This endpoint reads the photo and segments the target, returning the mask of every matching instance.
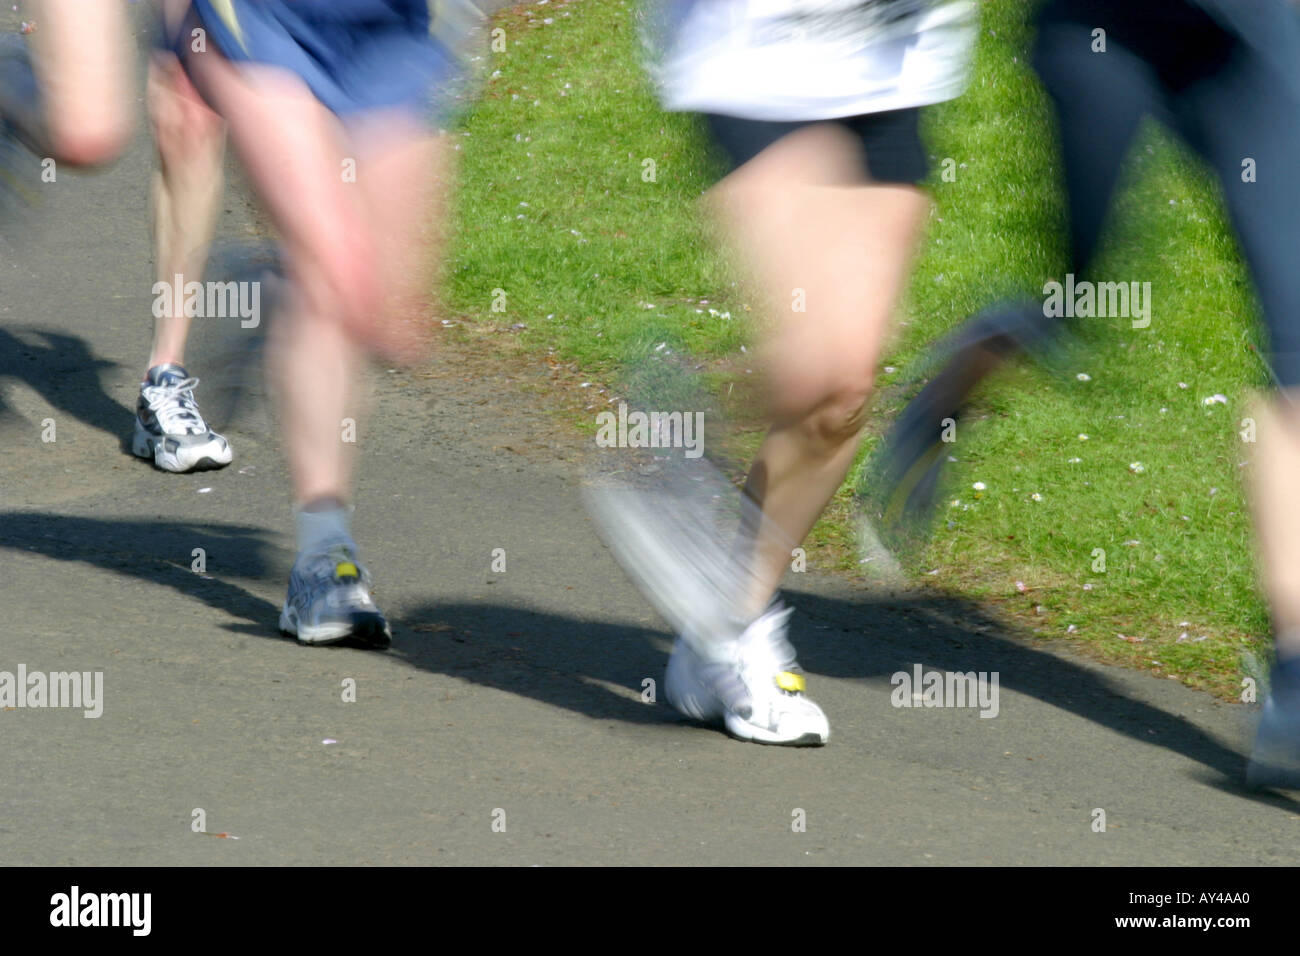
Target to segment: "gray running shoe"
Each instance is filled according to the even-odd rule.
[[[346,540],[339,540],[317,551],[299,555],[291,571],[287,597],[280,618],[279,627],[282,632],[296,636],[301,644],[330,644],[352,639],[368,647],[382,649],[391,646],[391,632],[388,623],[371,598],[371,580],[368,572],[359,562],[354,544]]]
[[[1270,694],[1265,701],[1250,760],[1247,769],[1247,785],[1254,788],[1300,789],[1300,710],[1284,707],[1275,694]]]
[[[192,392],[199,380],[190,376],[182,366],[164,363],[149,370],[147,379],[140,387],[132,449],[136,456],[152,460],[157,468],[175,473],[221,468],[232,462],[232,452],[225,438],[211,430],[199,412]]]

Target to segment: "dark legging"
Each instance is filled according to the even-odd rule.
[[[1300,15],[1288,0],[1238,0],[1225,16],[1208,0],[1202,6],[1179,0],[1050,0],[1041,13],[1033,63],[1058,112],[1070,220],[1071,266],[1080,275],[1093,263],[1103,223],[1125,155],[1144,116],[1152,116],[1180,134],[1210,166],[1218,180],[1252,278],[1271,339],[1274,371],[1283,386],[1300,385]],[[1105,52],[1093,52],[1095,29],[1105,30]],[[1243,162],[1254,161],[1254,181],[1243,181]]]

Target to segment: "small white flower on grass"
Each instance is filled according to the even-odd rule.
[[[1077,463],[1081,463],[1082,459],[1078,457],[1073,457],[1068,459],[1068,463],[1074,464]]]
[[[1086,373],[1081,372],[1076,375],[1077,380],[1082,382],[1086,382],[1091,381],[1091,376]]]
[[[1203,399],[1203,404],[1207,406],[1215,404],[1227,404],[1227,397],[1219,393],[1213,395]]]
[[[1079,440],[1084,441],[1089,440],[1089,436],[1085,433],[1081,433],[1077,436]]]
[[[1036,492],[1031,495],[1031,499],[1036,502],[1040,502],[1044,500],[1043,496],[1039,493]]]
[[[1189,387],[1186,383],[1182,382],[1178,382],[1178,387],[1185,390]]]
[[[887,374],[893,374],[897,372],[897,368],[892,366],[885,366],[883,371]]]
[[[1145,472],[1145,466],[1140,461],[1136,461],[1129,464],[1128,469],[1135,474],[1141,474]]]

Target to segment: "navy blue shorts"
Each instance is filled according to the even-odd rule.
[[[341,118],[364,112],[395,109],[406,111],[433,125],[445,125],[450,118],[463,72],[460,51],[448,49],[432,32],[428,0],[193,0],[191,19],[170,45],[184,61],[190,53],[191,33],[196,20],[207,34],[207,42],[232,62],[277,66],[299,77],[323,105]]]
[[[915,185],[927,178],[929,165],[919,128],[920,110],[915,107],[819,121],[764,121],[714,114],[704,114],[705,121],[714,140],[724,153],[731,171],[736,169],[785,136],[803,127],[823,123],[838,125],[848,132],[860,146],[863,178],[878,183]]]

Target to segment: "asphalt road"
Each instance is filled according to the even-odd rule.
[[[643,680],[661,678],[669,636],[611,559],[583,511],[578,484],[594,449],[549,410],[546,374],[446,346],[425,369],[375,372],[374,414],[359,424],[358,538],[396,635],[391,652],[299,647],[274,629],[292,555],[288,487],[280,442],[253,369],[237,363],[251,335],[229,320],[199,321],[189,363],[207,409],[245,400],[220,419],[237,455],[230,469],[188,477],[159,474],[125,447],[149,336],[152,277],[146,215],[150,155],[144,138],[110,171],[49,184],[39,229],[9,230],[0,254],[0,670],[103,672],[103,716],[56,708],[0,710],[0,864],[1273,864],[1294,863],[1300,844],[1300,803],[1240,789],[1250,711],[1147,675],[1087,663],[1011,632],[971,603],[879,595],[860,583],[816,570],[792,577],[793,639],[833,727],[830,746],[816,750],[763,749],[681,721],[666,705],[642,702]],[[1000,711],[892,707],[890,674],[923,669],[998,673]],[[220,234],[237,239],[260,234],[252,207],[236,182],[229,191]],[[204,548],[207,573],[191,571],[193,548]],[[490,569],[495,548],[505,549],[506,572]],[[198,808],[209,836],[193,832]],[[57,439],[41,440],[51,418]]]

